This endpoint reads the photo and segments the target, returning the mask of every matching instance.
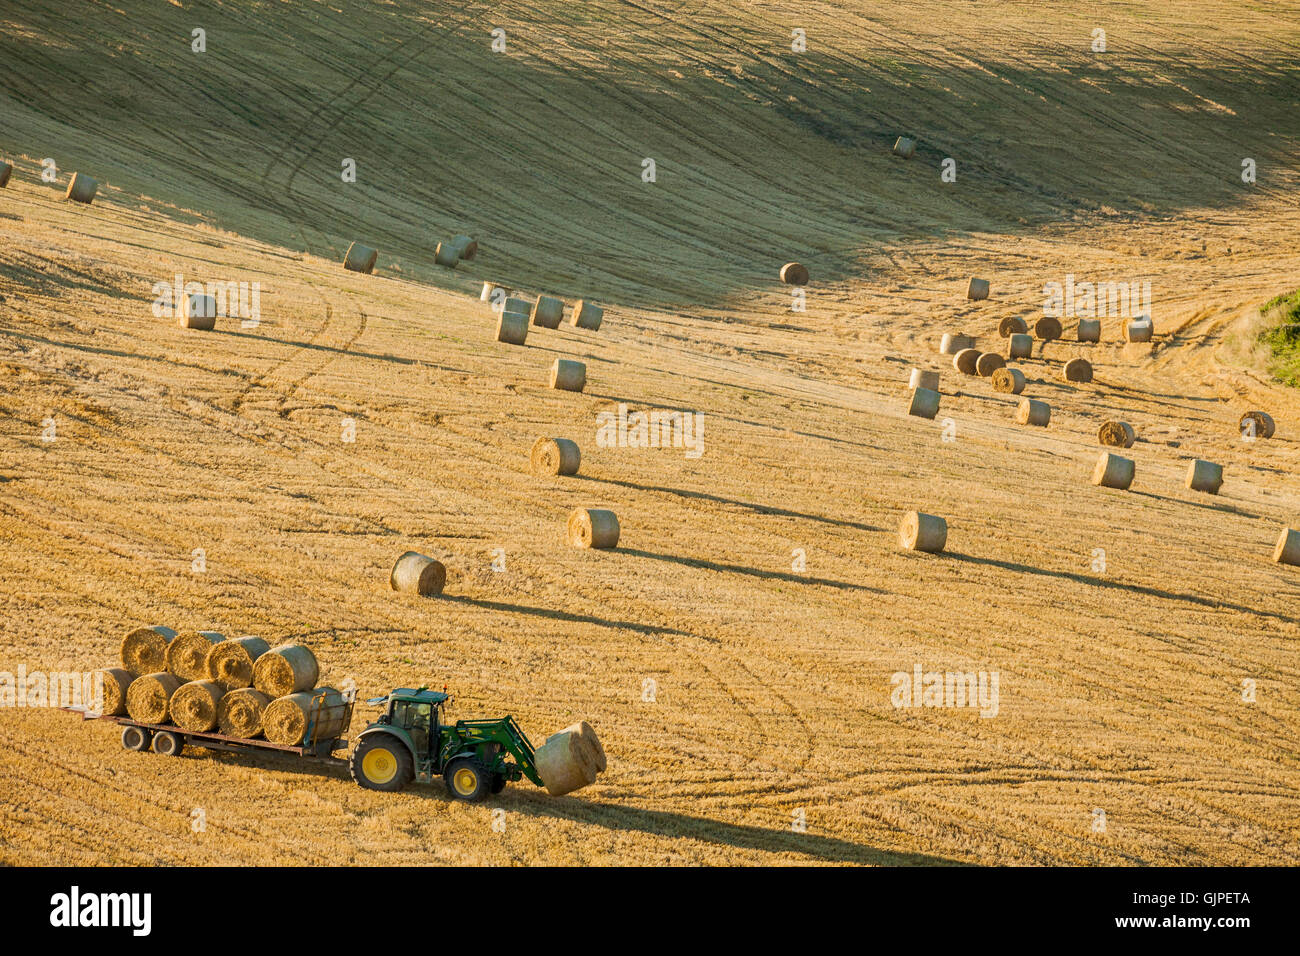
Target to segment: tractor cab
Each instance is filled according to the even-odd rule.
[[[378,722],[404,731],[411,741],[417,762],[421,763],[437,753],[442,706],[450,699],[449,694],[431,691],[422,687],[414,690],[403,688],[394,690],[387,696],[388,710]]]

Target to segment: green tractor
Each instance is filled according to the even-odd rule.
[[[387,704],[387,712],[359,734],[349,762],[352,778],[363,788],[389,792],[401,790],[414,780],[425,783],[441,775],[452,797],[474,803],[503,790],[507,782],[525,777],[539,786],[545,786],[536,768],[534,748],[511,715],[497,720],[443,721],[443,708],[451,696],[422,687],[417,689],[395,689],[387,696],[366,701],[373,705]]]

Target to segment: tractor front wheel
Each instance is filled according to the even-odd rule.
[[[487,796],[492,786],[491,775],[476,761],[470,758],[463,757],[451,761],[447,766],[444,777],[448,791],[455,798],[471,802],[479,802]]]
[[[388,792],[400,791],[410,783],[414,775],[413,761],[409,750],[402,742],[388,735],[379,735],[362,741],[353,752],[349,765],[351,776],[363,788]]]

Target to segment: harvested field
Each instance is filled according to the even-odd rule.
[[[452,802],[437,784],[386,795],[270,757],[198,751],[199,760],[123,751],[116,728],[46,709],[0,709],[0,864],[141,864],[1300,864],[1299,567],[1271,560],[1279,532],[1300,514],[1300,398],[1271,379],[1251,349],[1261,303],[1298,285],[1298,4],[1053,4],[972,4],[964,0],[798,5],[809,50],[791,53],[787,18],[765,3],[468,2],[201,4],[209,52],[188,53],[193,6],[123,0],[112,8],[34,0],[6,6],[0,40],[0,155],[14,165],[0,215],[0,670],[90,671],[115,665],[127,629],[154,622],[313,648],[324,687],[355,681],[361,701],[400,686],[450,688],[460,717],[513,715],[535,739],[588,720],[610,758],[598,782],[562,798],[516,783],[482,806]],[[1087,388],[1061,381],[1061,364],[1081,351],[1074,332],[1036,339],[1019,397],[950,371],[937,347],[948,330],[1001,350],[1004,315],[1041,316],[1044,284],[1066,277],[1152,283],[1152,340],[1124,342],[1125,316],[1104,318]],[[260,282],[260,323],[222,317],[200,336],[152,313],[154,283]],[[502,345],[483,282],[601,304],[599,333],[564,322]],[[997,716],[963,708],[893,706],[890,675],[928,670],[1001,674]],[[597,441],[597,414],[698,413],[704,449]],[[1132,424],[1137,480],[1125,493],[1089,484],[1104,420]],[[437,556],[448,573],[442,597],[423,601],[390,589],[393,560],[408,549]],[[539,481],[526,458],[540,435],[568,435],[582,447],[578,476]],[[616,549],[571,547],[565,522],[580,507],[618,514]],[[941,554],[900,548],[899,517],[913,508],[947,519]],[[946,386],[936,419],[909,415],[908,369],[942,367]],[[1189,459],[1220,463],[1229,478],[1216,496],[1184,487]],[[549,389],[546,372],[559,357],[587,366],[584,392]],[[475,259],[437,266],[434,242],[467,233],[481,244]],[[383,252],[369,275],[341,266],[357,237]],[[1249,409],[1267,409],[1275,435],[1245,442],[1238,423]],[[1050,428],[1017,425],[1021,397],[1050,405]],[[63,200],[74,170],[99,183],[91,205]],[[789,259],[812,271],[806,288],[779,279]],[[966,298],[972,275],[992,281],[990,300]],[[1087,47],[1099,22],[1112,38],[1104,58]],[[490,52],[490,28],[508,25],[508,53]],[[189,831],[191,808],[207,808],[203,838]],[[890,152],[904,132],[916,142],[907,162]],[[340,158],[356,158],[357,183],[340,181]],[[58,158],[58,183],[39,178],[46,156]],[[1240,180],[1244,156],[1259,163],[1255,185]],[[353,732],[378,713],[358,703]]]

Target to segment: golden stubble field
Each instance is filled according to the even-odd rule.
[[[0,710],[0,863],[823,863],[1254,864],[1298,861],[1297,572],[1268,560],[1280,525],[1297,523],[1300,402],[1268,380],[1248,345],[1258,306],[1300,277],[1295,5],[906,4],[602,3],[184,4],[10,4],[0,16],[2,152],[17,167],[0,205],[0,670],[84,670],[109,664],[128,623],[159,623],[310,643],[329,683],[354,678],[363,697],[422,682],[457,693],[454,717],[514,714],[535,739],[584,717],[600,731],[611,765],[598,784],[563,799],[517,784],[486,806],[452,803],[438,784],[388,796],[283,760],[195,752],[178,761],[122,751],[114,729],[48,710]],[[935,351],[943,331],[966,331],[996,350],[999,318],[1040,315],[1046,281],[1151,281],[1156,342],[1125,347],[1111,318],[1099,346],[1037,345],[1026,392],[1054,408],[1047,430],[1016,426],[1013,400],[958,374]],[[192,333],[152,314],[153,283],[193,279],[261,283],[261,324]],[[526,348],[496,344],[482,280],[606,305],[601,331],[532,329]],[[597,447],[596,415],[620,404],[700,413],[705,452]],[[923,669],[998,672],[999,712],[892,707],[891,674]],[[1111,416],[1135,425],[1137,477],[1129,493],[1091,486],[1098,423]],[[442,558],[451,574],[444,598],[421,600],[387,590],[391,561],[408,548]],[[584,506],[614,508],[624,527],[618,551],[578,552],[564,543],[565,516]],[[527,449],[539,434],[574,437],[584,450],[579,478],[543,480],[528,474]],[[896,525],[913,508],[946,516],[951,532],[942,557],[900,551]],[[943,408],[934,423],[905,416],[905,382],[911,366],[942,369]],[[453,272],[433,266],[433,244],[463,230],[480,240],[480,257]],[[1227,480],[1217,498],[1181,486],[1190,457],[1222,462]],[[588,363],[582,395],[547,390],[546,370],[557,356]],[[776,270],[792,258],[812,269],[806,312],[794,313]],[[337,263],[354,238],[380,248],[375,276],[347,274]],[[1235,422],[1254,406],[1278,420],[1277,438],[1245,444]],[[102,181],[92,207],[62,201],[74,170]],[[1094,361],[1095,382],[1067,386],[1058,369],[1077,354]],[[895,135],[920,137],[911,163],[888,154]],[[993,281],[988,302],[964,299],[971,274]],[[1241,183],[1242,158],[1258,161],[1258,183]],[[190,52],[192,28],[207,29],[208,52]],[[43,158],[57,159],[58,183],[40,182]],[[946,156],[957,158],[957,183],[939,181]],[[1090,52],[1093,29],[1107,30],[1108,53]],[[492,28],[506,29],[507,52],[490,51]],[[345,157],[357,159],[358,182],[339,179]],[[806,30],[808,52],[790,52],[793,29]]]

